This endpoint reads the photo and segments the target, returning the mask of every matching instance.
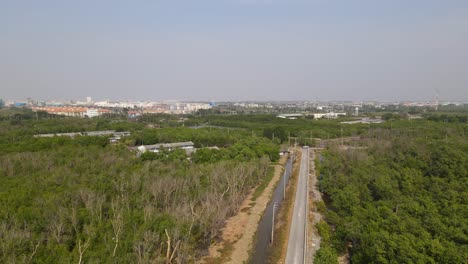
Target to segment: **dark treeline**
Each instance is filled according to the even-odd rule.
[[[134,145],[139,145],[144,144],[144,145],[161,143],[172,142],[192,141],[196,147],[205,147],[214,146],[223,147],[231,145],[243,138],[252,137],[252,133],[242,130],[233,130],[218,128],[202,128],[196,129],[184,127],[180,127],[178,128],[146,129],[135,133],[131,136]]]
[[[275,139],[280,142],[288,142],[288,136],[297,137],[297,144],[308,144],[313,145],[313,138],[320,138],[324,139],[341,137],[341,135],[346,136],[356,136],[365,133],[368,129],[368,125],[362,125],[358,124],[352,126],[340,124],[340,121],[349,120],[345,118],[341,118],[336,120],[322,119],[315,120],[311,118],[301,118],[294,120],[279,118],[274,115],[227,115],[225,116],[217,115],[197,117],[192,118],[199,123],[225,127],[240,127],[264,136],[270,139]]]
[[[466,125],[455,124],[451,125],[424,121],[416,124],[401,121],[395,123],[392,129],[380,129],[370,131],[365,140],[368,149],[344,149],[337,146],[325,151],[318,165],[320,176],[319,187],[324,194],[327,207],[326,220],[332,229],[322,223],[318,227],[322,234],[327,234],[324,245],[317,255],[316,263],[330,263],[327,259],[336,259],[336,255],[349,251],[353,263],[466,263],[468,256],[468,167],[468,139],[465,135]]]
[[[438,122],[442,122],[457,123],[455,122],[463,123],[467,123],[468,121],[468,114],[428,114],[424,116],[429,120]]]

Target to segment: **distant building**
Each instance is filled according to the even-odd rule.
[[[44,111],[50,114],[66,116],[71,117],[78,117],[82,118],[89,117],[91,118],[99,116],[105,113],[110,113],[111,111],[107,109],[98,108],[74,107],[33,107],[32,110],[36,112],[37,111]]]
[[[80,132],[73,132],[71,133],[57,133],[43,134],[39,134],[32,136],[35,138],[46,138],[58,136],[61,137],[69,137],[74,138],[75,136],[79,136],[84,135]]]
[[[312,114],[315,120],[316,119],[324,118],[333,119],[338,118],[340,116],[346,116],[346,113],[337,113],[332,112],[328,113],[316,113]]]
[[[424,118],[420,115],[410,115],[409,113],[408,118],[410,120],[421,119]]]
[[[87,108],[81,107],[33,107],[32,110],[35,111],[44,111],[50,114],[66,116],[71,117],[78,117],[82,118],[86,117],[87,112]]]
[[[161,104],[160,104],[152,107],[143,109],[143,114],[154,114],[163,113],[167,113],[170,109],[169,105]]]
[[[107,130],[105,131],[92,131],[80,132],[64,133],[60,133],[40,134],[34,135],[35,138],[51,137],[58,136],[74,137],[79,136],[113,136],[110,139],[111,142],[115,142],[119,141],[122,137],[129,136],[132,134],[128,131],[118,132],[114,130]]]
[[[281,114],[277,115],[278,118],[289,119],[296,119],[300,117],[304,117],[304,114],[303,114],[297,113],[299,114]]]
[[[339,122],[342,124],[376,124],[384,122],[382,119],[378,118],[373,118],[375,119],[369,118],[362,118],[362,119],[351,121]]]
[[[131,133],[127,131],[121,132],[117,132],[114,130],[108,130],[104,131],[92,131],[82,132],[83,135],[90,136],[106,136],[110,135],[119,136],[129,136]]]
[[[86,116],[91,118],[99,116],[99,112],[98,109],[92,109],[88,108],[86,114]]]
[[[315,118],[313,119],[318,119],[326,117],[327,114],[325,113],[315,113],[311,115]]]
[[[130,118],[134,118],[140,116],[141,116],[142,112],[140,111],[131,110],[127,112],[127,116]]]
[[[157,153],[161,151],[161,149],[165,149],[171,151],[175,149],[184,149],[188,155],[194,151],[194,143],[190,141],[187,142],[166,143],[155,144],[153,145],[143,145],[136,147],[130,148],[133,150],[143,153],[147,151],[153,152]]]
[[[200,110],[205,110],[210,109],[213,107],[209,104],[203,103],[188,103],[187,105],[186,103],[185,109],[186,111],[193,112]]]
[[[113,113],[112,112],[112,111],[108,109],[100,108],[98,110],[97,108],[99,115],[99,116],[105,114]]]
[[[22,102],[14,102],[14,106],[17,107],[25,107],[27,104],[28,103]]]

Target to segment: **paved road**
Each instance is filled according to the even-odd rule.
[[[286,258],[286,264],[304,264],[305,259],[306,237],[307,211],[307,190],[309,171],[309,148],[303,148],[298,182],[297,187],[293,214],[288,243]]]

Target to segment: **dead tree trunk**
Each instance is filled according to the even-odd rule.
[[[118,247],[120,234],[124,225],[122,213],[120,208],[116,208],[120,206],[119,205],[113,202],[112,204],[113,218],[111,221],[112,224],[114,237],[113,238],[115,245],[113,250],[112,257],[115,257],[117,248]]]
[[[83,258],[83,256],[86,250],[88,249],[89,245],[89,240],[84,242],[83,246],[81,240],[81,238],[78,243],[78,245],[79,259],[78,264],[82,264]]]
[[[174,260],[175,254],[179,246],[181,241],[179,240],[173,250],[172,251],[171,244],[171,238],[168,233],[167,229],[165,229],[165,233],[167,237],[167,244],[166,259],[166,263],[169,264]]]
[[[33,246],[33,250],[27,262],[27,263],[31,263],[32,260],[34,256],[37,252],[37,250],[41,242],[41,240],[39,240],[37,244],[36,244],[34,248]]]

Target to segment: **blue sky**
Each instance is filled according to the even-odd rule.
[[[0,98],[76,99],[91,96],[100,99],[132,99],[155,100],[171,99],[196,100],[433,100],[437,89],[442,100],[468,100],[468,1],[398,0],[387,1],[355,0],[242,0],[154,1],[86,0],[74,1],[58,0],[24,1],[20,0],[10,1],[0,0]]]

